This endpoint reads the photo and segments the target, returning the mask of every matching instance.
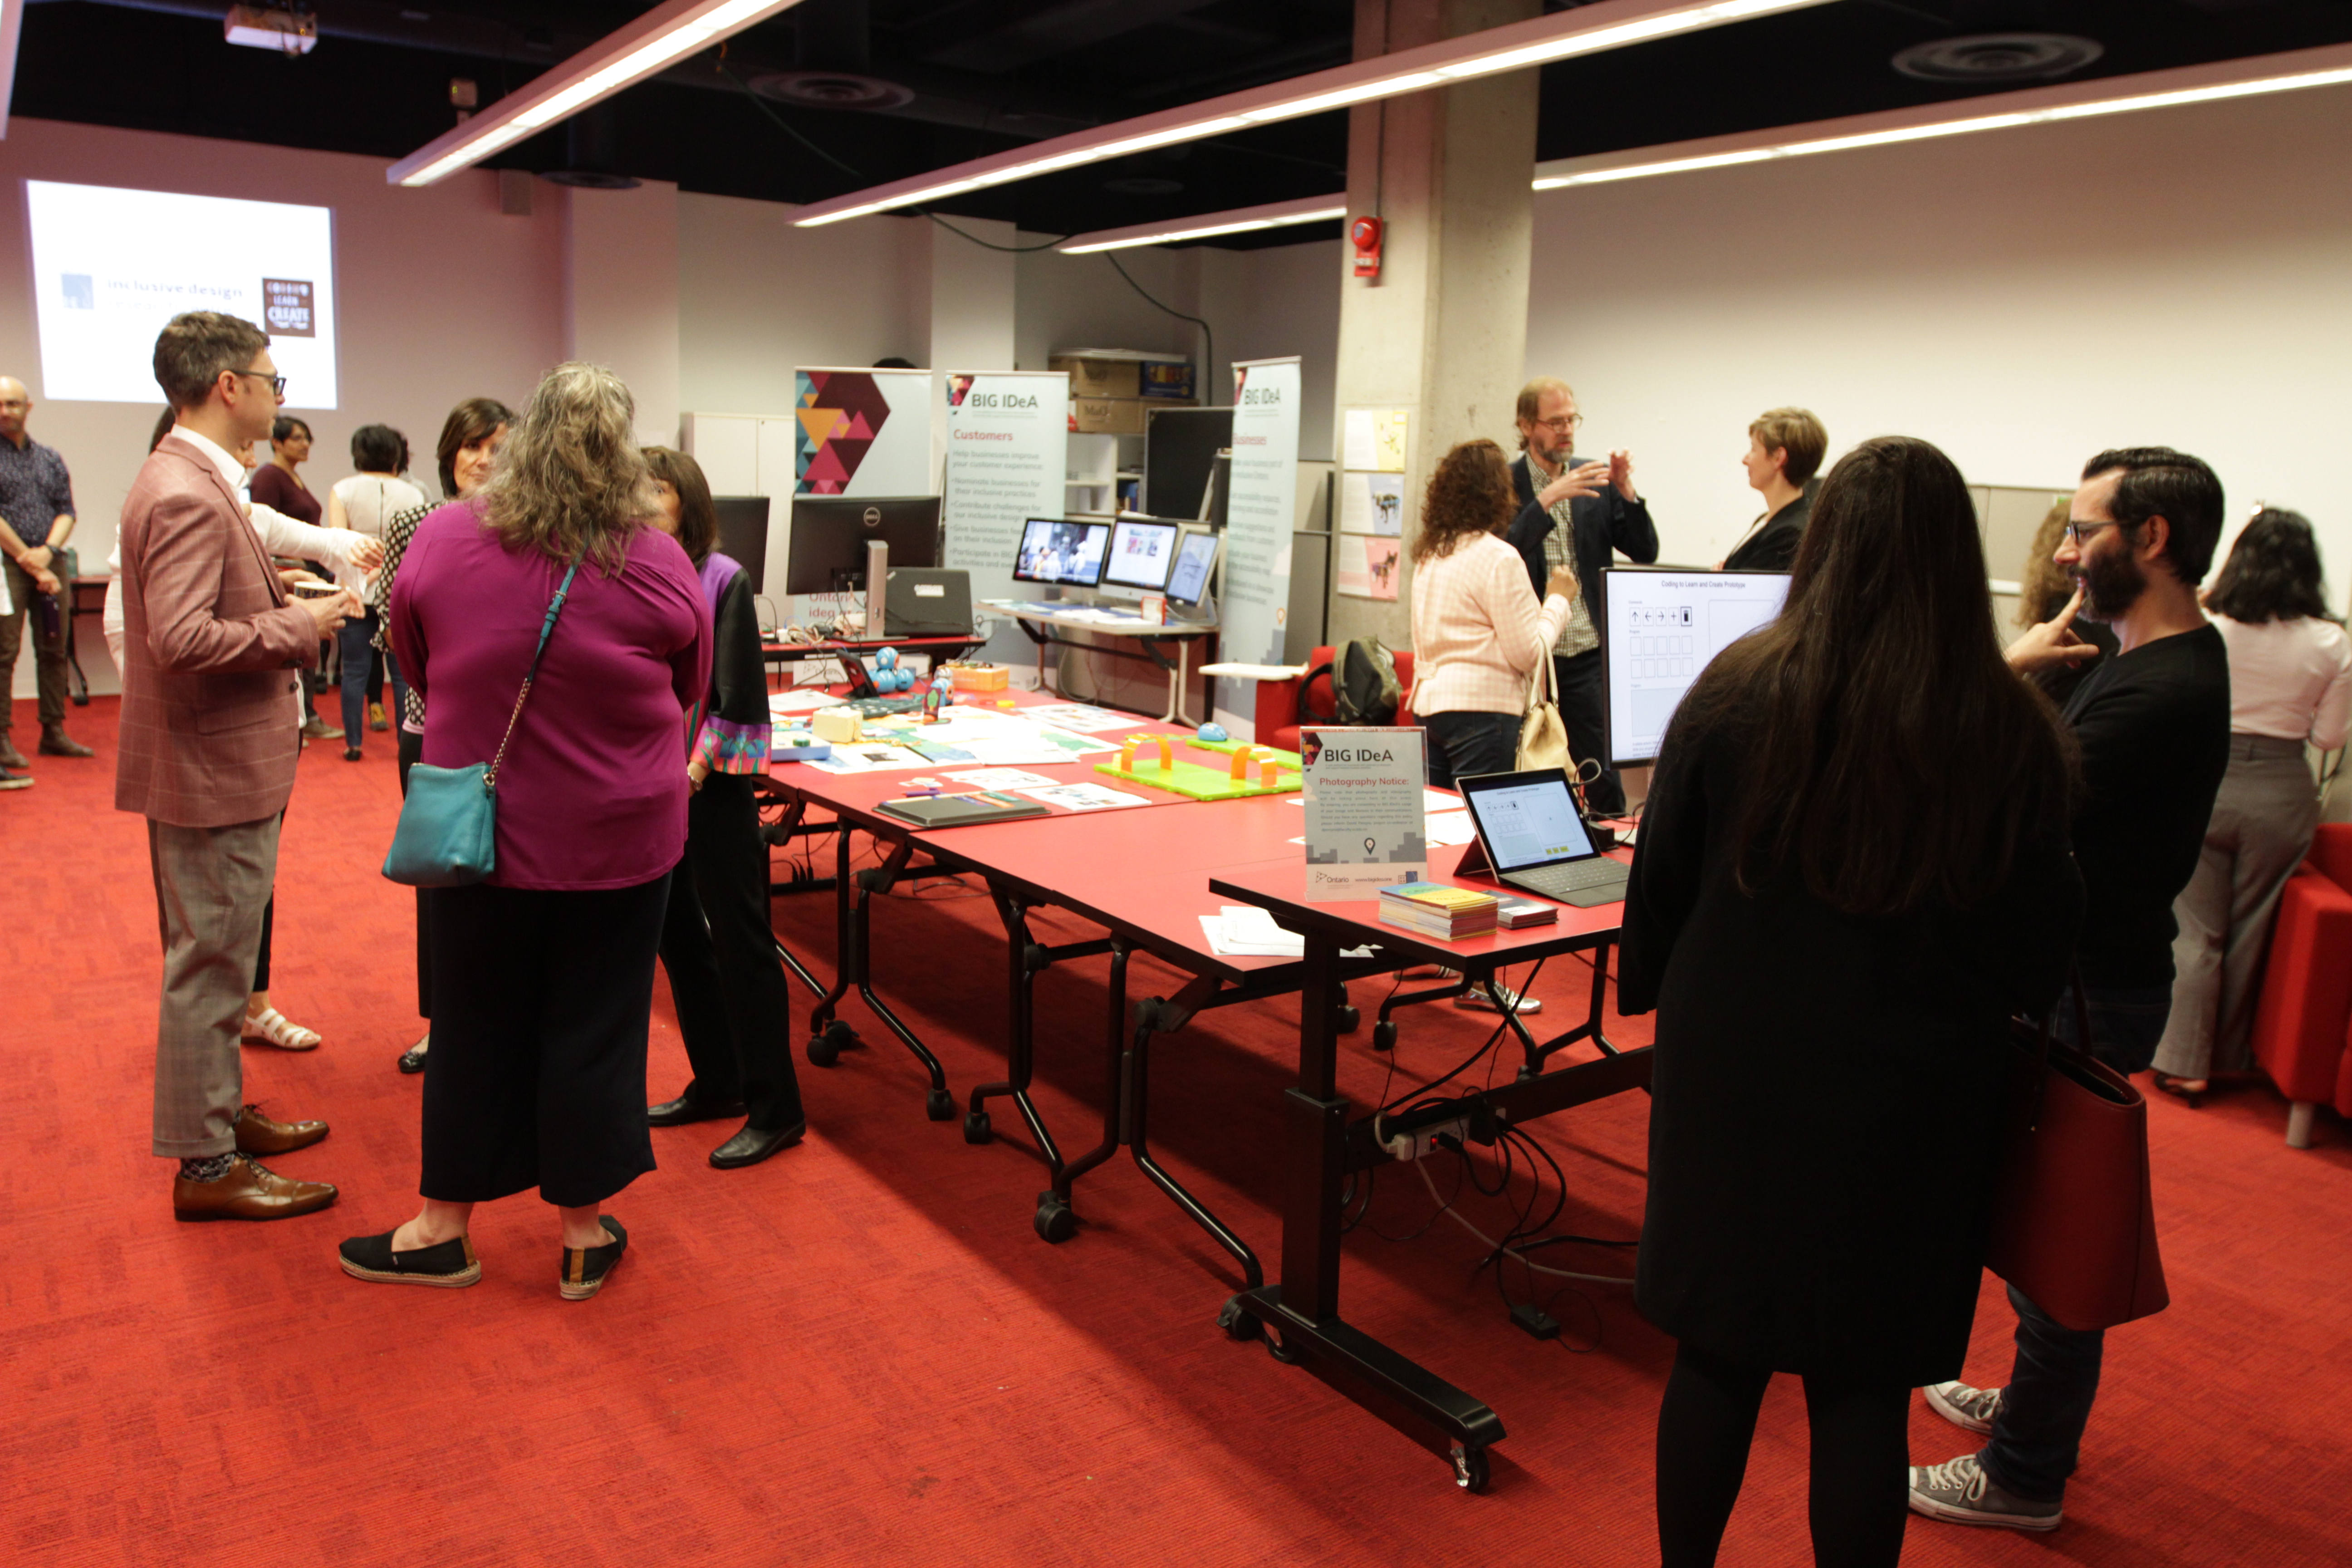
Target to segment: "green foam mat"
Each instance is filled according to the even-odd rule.
[[[1235,751],[1249,743],[1229,739],[1219,742],[1190,739],[1182,743],[1195,749],[1220,753],[1229,756]],[[1297,771],[1303,767],[1303,760],[1298,753],[1268,747],[1261,749],[1269,753],[1287,769]]]
[[[1277,784],[1269,787],[1259,781],[1255,771],[1246,782],[1233,781],[1228,768],[1212,768],[1178,760],[1169,771],[1159,767],[1157,750],[1139,748],[1136,767],[1123,770],[1116,761],[1096,764],[1094,771],[1126,782],[1165,790],[1204,801],[1240,798],[1298,791],[1301,787],[1301,774],[1286,768]]]

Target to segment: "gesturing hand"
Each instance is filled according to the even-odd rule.
[[[1538,492],[1537,500],[1547,511],[1564,499],[1591,497],[1599,494],[1602,486],[1609,482],[1611,465],[1607,459],[1595,459],[1569,468]]]
[[[2076,666],[2099,657],[2100,650],[2076,635],[2071,626],[2084,601],[2084,589],[2078,584],[2073,596],[2055,616],[2027,630],[2004,650],[2008,662],[2021,673],[2031,674],[2053,668]]]

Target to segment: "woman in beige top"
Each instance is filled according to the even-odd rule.
[[[1440,463],[1427,487],[1419,531],[1412,545],[1412,627],[1416,675],[1412,710],[1428,731],[1427,772],[1431,784],[1451,788],[1458,777],[1511,771],[1534,673],[1558,640],[1579,589],[1572,568],[1553,570],[1540,606],[1528,588],[1526,564],[1502,537],[1517,510],[1508,468],[1499,446],[1484,439],[1456,444]]]

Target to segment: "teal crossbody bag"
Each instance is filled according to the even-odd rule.
[[[567,570],[547,610],[536,648],[498,751],[492,761],[453,769],[415,763],[382,874],[396,882],[425,889],[468,886],[487,879],[496,868],[495,830],[498,772],[579,563],[576,559]]]

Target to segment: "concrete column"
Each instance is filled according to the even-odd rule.
[[[1524,375],[1529,282],[1538,80],[1532,68],[1351,109],[1348,201],[1349,216],[1379,215],[1386,226],[1382,276],[1373,281],[1352,276],[1353,247],[1343,245],[1337,405],[1409,409],[1405,531],[1408,545],[1417,529],[1420,495],[1437,460],[1457,441],[1484,436],[1512,448],[1514,400]],[[1357,0],[1355,57],[1362,59],[1531,17],[1540,0]],[[1328,626],[1333,643],[1375,635],[1394,647],[1410,645],[1410,558],[1394,604],[1333,595]],[[1342,426],[1335,412],[1334,446],[1342,444]]]
[[[637,436],[647,444],[675,445],[679,438],[680,380],[677,190],[674,184],[650,181],[625,191],[566,190],[566,351],[570,357],[609,366],[626,382],[635,401]],[[559,189],[541,182],[537,194],[543,198]]]

